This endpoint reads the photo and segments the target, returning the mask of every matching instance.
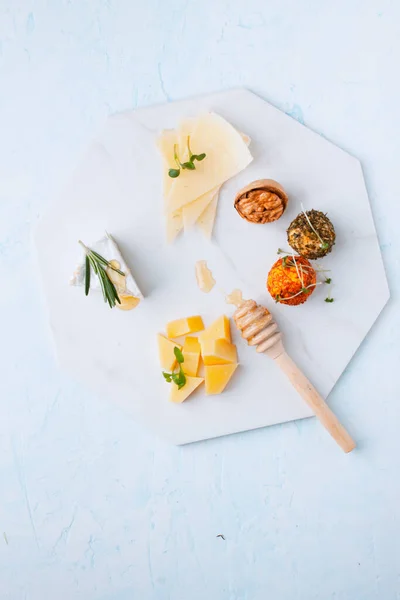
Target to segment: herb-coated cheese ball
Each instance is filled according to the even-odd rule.
[[[314,210],[300,213],[291,223],[287,231],[288,242],[295,251],[302,256],[308,259],[318,259],[324,257],[331,251],[335,241],[336,235],[333,225],[328,217],[322,212]]]

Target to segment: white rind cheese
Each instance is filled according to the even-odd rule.
[[[125,282],[126,286],[124,291],[124,295],[143,299],[143,295],[123,257],[116,242],[110,234],[106,233],[104,237],[88,246],[90,249],[95,251],[108,261],[117,261],[120,265],[119,269],[126,274]],[[70,285],[74,286],[85,287],[85,255],[83,254],[82,260],[77,266],[73,274],[70,279]],[[91,275],[90,286],[90,291],[101,291],[101,286],[98,278],[92,271]]]

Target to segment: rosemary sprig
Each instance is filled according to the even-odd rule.
[[[178,386],[178,390],[185,386],[186,382],[186,377],[184,372],[182,368],[182,363],[184,363],[184,357],[180,349],[176,345],[174,348],[174,354],[178,363],[179,367],[178,372],[174,372],[170,373],[164,372],[162,373],[165,380],[169,383],[173,382]]]
[[[85,293],[86,297],[89,293],[90,287],[90,279],[91,273],[90,268],[90,264],[89,259],[87,254],[85,257]]]
[[[101,255],[87,247],[83,242],[79,240],[79,243],[85,251],[85,295],[87,296],[90,290],[91,270],[92,269],[99,280],[105,302],[109,304],[110,308],[114,307],[116,303],[121,304],[116,287],[108,275],[106,268],[110,268],[125,277],[125,273],[115,267]]]
[[[181,169],[193,170],[197,169],[194,163],[196,160],[199,162],[203,160],[207,154],[203,153],[197,155],[192,153],[190,145],[190,137],[188,134],[187,139],[187,148],[189,160],[185,162],[181,162],[179,157],[177,148],[177,144],[174,144],[174,158],[177,168],[173,168],[169,169],[168,173],[171,178],[175,178],[180,175]]]

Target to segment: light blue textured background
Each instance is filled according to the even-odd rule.
[[[0,0],[0,599],[5,600],[83,599],[88,600],[323,600],[395,600],[400,598],[400,401],[398,387],[400,318],[399,313],[399,177],[400,133],[399,114],[400,4],[394,0],[201,0]],[[85,145],[110,112],[245,85],[362,160],[392,294],[391,301],[329,400],[359,442],[359,451],[343,456],[313,419],[178,448],[166,445],[127,419],[116,407],[97,398],[56,368],[32,252],[31,231]],[[49,252],[60,252],[56,231]]]

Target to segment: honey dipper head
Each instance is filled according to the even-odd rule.
[[[278,355],[282,352],[280,343],[281,335],[277,325],[272,316],[266,308],[258,304],[253,300],[247,300],[235,311],[233,318],[237,328],[241,331],[242,337],[247,341],[250,346],[256,346],[257,352],[264,352],[268,350],[274,351],[279,342]]]

